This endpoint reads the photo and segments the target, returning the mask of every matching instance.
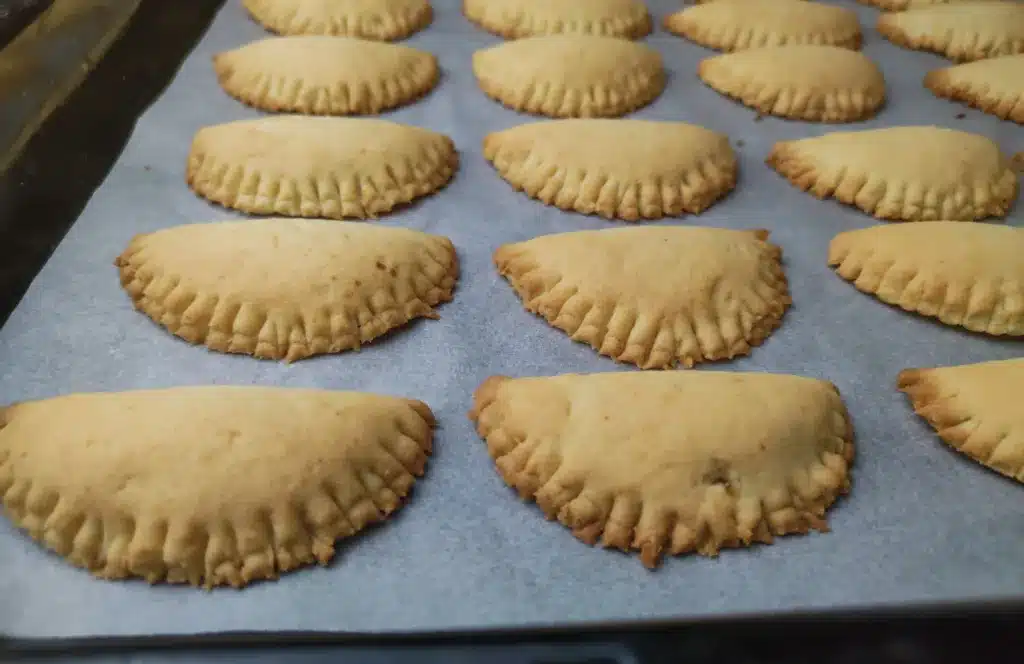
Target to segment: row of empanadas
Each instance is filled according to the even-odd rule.
[[[185,176],[193,191],[218,204],[256,214],[324,218],[373,218],[441,189],[458,167],[458,154],[450,138],[428,130],[375,119],[280,116],[208,126],[195,135]],[[737,180],[737,160],[726,135],[686,123],[630,120],[574,119],[525,124],[486,136],[482,152],[506,181],[530,196],[560,208],[630,221],[701,212],[733,189]],[[1018,195],[1018,181],[1010,160],[989,138],[966,132],[928,126],[841,132],[775,144],[766,162],[799,187],[821,198],[831,196],[886,221],[971,220],[1005,216]]]
[[[77,394],[15,404],[0,409],[0,501],[7,516],[41,544],[100,578],[237,587],[335,557],[335,544],[396,511],[424,469],[433,444],[434,415],[426,404],[414,400],[359,392],[224,386]],[[849,488],[854,449],[852,422],[836,387],[825,380],[780,374],[696,372],[692,373],[616,373],[511,379],[495,375],[479,385],[470,414],[504,481],[587,543],[638,551],[643,564],[654,568],[663,556],[692,552],[714,556],[723,548],[771,542],[774,536],[828,529],[825,511]],[[1024,414],[1015,400],[1024,388],[1024,359],[954,367],[906,370],[899,374],[899,388],[908,394],[916,411],[953,447],[1008,476],[1024,481]]]
[[[135,237],[116,262],[122,283],[137,308],[181,339],[219,351],[290,361],[354,349],[414,319],[435,316],[433,307],[451,299],[458,274],[457,256],[449,239],[411,230],[323,220],[265,219],[250,221],[185,225]],[[746,355],[776,328],[791,301],[778,247],[767,241],[768,231],[656,226],[552,234],[497,248],[493,260],[529,310],[601,354],[649,370]],[[840,276],[886,302],[972,331],[1024,337],[1024,228],[935,221],[925,224],[878,227],[841,233],[831,243],[828,262]]]

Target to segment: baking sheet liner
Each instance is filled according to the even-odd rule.
[[[875,223],[861,212],[799,192],[762,163],[773,142],[842,129],[930,123],[986,134],[1010,153],[1024,149],[1024,129],[931,95],[920,84],[927,70],[948,65],[938,56],[898,49],[874,32],[875,10],[850,3],[865,27],[865,51],[882,65],[888,84],[889,104],[879,118],[855,125],[829,126],[762,118],[705,87],[694,74],[698,61],[712,53],[659,29],[646,41],[663,55],[671,78],[662,97],[631,117],[693,122],[729,134],[741,159],[738,190],[700,216],[663,222],[735,228],[765,227],[782,247],[795,303],[777,332],[749,357],[697,370],[787,372],[830,379],[840,388],[855,421],[858,449],[851,494],[829,513],[833,533],[779,538],[775,544],[725,552],[717,560],[696,556],[668,559],[657,572],[647,572],[634,556],[587,547],[504,486],[466,416],[474,386],[491,374],[525,375],[626,370],[529,314],[491,266],[490,255],[498,245],[548,233],[614,227],[612,222],[552,209],[513,191],[481,157],[483,135],[534,119],[505,109],[477,90],[469,64],[472,51],[500,42],[462,18],[457,0],[435,0],[434,24],[405,43],[437,53],[444,73],[439,88],[422,101],[385,117],[449,134],[461,151],[461,169],[448,189],[378,222],[451,236],[461,256],[463,275],[454,301],[440,308],[441,320],[418,322],[360,351],[287,364],[208,352],[174,338],[131,307],[111,263],[133,235],[179,224],[238,216],[197,199],[182,181],[191,136],[204,125],[259,116],[221,92],[210,66],[211,55],[265,36],[235,0],[229,0],[167,90],[142,117],[116,165],[0,332],[0,403],[74,392],[230,383],[365,390],[413,397],[427,401],[439,418],[435,454],[408,504],[384,525],[341,545],[331,566],[307,569],[239,591],[103,582],[67,564],[0,519],[0,633],[28,637],[296,629],[382,632],[519,626],[585,621],[690,617],[732,613],[1024,596],[1024,494],[1021,487],[951,452],[912,411],[893,385],[899,369],[1009,358],[1022,355],[1022,342],[992,339],[953,329],[881,304],[832,274],[825,264],[828,241],[838,232]],[[650,2],[656,21],[679,6],[673,1]],[[1024,222],[1023,203],[1010,215],[1013,225]]]

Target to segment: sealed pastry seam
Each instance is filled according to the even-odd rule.
[[[348,8],[339,5],[331,14],[330,3],[324,2],[324,13],[319,15],[313,10],[304,10],[301,0],[243,0],[243,5],[250,14],[269,31],[283,35],[317,35],[346,36],[385,41],[404,39],[428,26],[433,18],[432,8],[428,0],[413,0],[375,4],[368,2],[361,8],[350,2]]]
[[[429,93],[435,86],[439,77],[436,59],[432,54],[421,52],[405,60],[400,71],[384,72],[374,81],[358,80],[346,81],[342,75],[330,86],[316,85],[299,75],[293,76],[262,71],[257,67],[243,67],[234,53],[228,52],[214,56],[214,68],[222,88],[239,101],[253,107],[274,112],[291,112],[318,115],[374,114],[411,103]]]
[[[701,361],[725,360],[748,354],[780,326],[783,315],[792,302],[781,263],[781,248],[766,242],[767,231],[754,231],[762,253],[757,281],[743,284],[728,283],[727,264],[722,268],[723,274],[713,279],[708,293],[697,302],[679,303],[690,298],[684,293],[679,296],[680,301],[645,304],[627,299],[601,296],[599,287],[572,279],[540,263],[532,256],[529,242],[502,246],[493,254],[497,269],[509,282],[529,312],[539,315],[554,327],[566,333],[572,340],[588,344],[600,354],[621,362],[634,364],[643,369],[671,368],[678,363],[689,369]],[[724,311],[718,304],[729,299],[734,305]],[[719,292],[726,287],[735,287],[737,291]]]
[[[676,513],[659,505],[645,503],[640,494],[629,491],[617,492],[591,485],[586,477],[573,477],[562,472],[562,457],[518,422],[507,422],[500,394],[503,384],[513,379],[495,375],[482,383],[474,393],[474,406],[468,415],[485,441],[502,479],[524,499],[535,501],[548,519],[559,521],[584,543],[627,551],[638,551],[644,566],[654,569],[664,555],[679,555],[693,552],[714,557],[723,549],[773,541],[775,536],[829,531],[824,511],[840,496],[849,492],[848,469],[854,458],[853,427],[836,389],[831,386],[831,428],[818,459],[809,467],[795,467],[785,483],[760,496],[737,492],[729,479],[727,464],[705,474],[702,499],[689,514]]]
[[[299,303],[284,303],[274,306],[244,300],[232,295],[200,290],[185,285],[181,275],[147,260],[143,237],[135,237],[127,248],[115,261],[122,284],[136,308],[180,338],[219,352],[249,354],[261,359],[281,359],[291,362],[320,354],[354,350],[416,318],[438,318],[433,307],[451,300],[459,274],[458,257],[448,238],[433,236],[422,245],[419,256],[426,261],[403,266],[400,273],[392,267],[390,278],[384,281],[381,290],[362,294],[362,299],[349,300],[341,304],[310,306]]]
[[[521,153],[517,149],[506,148],[501,133],[486,135],[483,144],[483,153],[502,177],[516,189],[548,205],[585,214],[595,214],[610,220],[636,221],[688,214],[699,214],[734,189],[737,181],[737,162],[725,138],[725,150],[712,151],[692,165],[681,179],[640,175],[635,179],[624,179],[595,167],[574,168],[549,159],[543,149]]]
[[[1006,216],[1016,199],[1018,191],[1017,177],[1008,167],[995,179],[938,186],[922,181],[884,177],[868,169],[852,165],[824,164],[812,156],[804,154],[798,141],[775,143],[765,162],[798,188],[820,199],[831,197],[845,204],[852,205],[878,218],[891,221],[943,220],[969,221]]]
[[[969,72],[976,67],[979,73],[1004,58],[1020,67],[1024,72],[1024,54],[1019,55],[1006,56],[929,72],[924,79],[924,85],[938,96],[961,102],[1002,119],[1024,124],[1024,76],[1017,75],[1018,84],[1008,83],[1005,90],[982,79],[977,81],[971,80]],[[1009,82],[1013,80],[1008,66],[1007,70]]]
[[[639,2],[633,4],[628,14],[616,13],[588,18],[570,18],[557,16],[557,7],[551,7],[552,15],[545,16],[525,6],[515,10],[509,7],[509,3],[496,3],[489,0],[463,0],[463,13],[469,20],[486,30],[507,39],[516,39],[534,36],[556,34],[582,34],[637,39],[643,38],[651,32],[652,22],[645,6]]]
[[[360,433],[379,436],[361,457],[324,459],[323,464],[345,464],[346,472],[301,486],[282,487],[277,501],[228,505],[223,513],[211,518],[188,513],[188,496],[159,510],[162,514],[138,513],[131,508],[130,493],[149,490],[117,467],[84,469],[97,480],[86,489],[72,481],[63,486],[22,474],[31,452],[16,453],[17,441],[4,440],[4,428],[16,424],[22,410],[47,401],[12,405],[0,410],[0,501],[12,522],[50,550],[101,579],[112,580],[140,577],[151,583],[183,583],[208,588],[228,585],[238,588],[258,580],[272,580],[289,571],[315,563],[325,565],[335,556],[335,542],[353,535],[397,510],[424,469],[431,450],[435,420],[429,408],[421,402],[388,398],[394,411],[389,429],[373,421]],[[123,441],[85,438],[80,444],[101,450]],[[240,440],[249,435],[243,422],[224,421]],[[181,478],[184,484],[205,482],[205,478]],[[189,422],[173,422],[166,427],[189,427]],[[185,444],[181,454],[190,459],[193,453]],[[278,407],[270,400],[263,407],[272,410]],[[204,387],[168,390],[221,389]],[[32,443],[49,445],[53,441],[41,440]],[[213,430],[201,432],[212,437],[218,433]],[[118,398],[115,392],[99,398]],[[142,436],[150,434],[142,424]]]
[[[996,0],[984,2],[958,2],[933,5],[901,12],[882,13],[876,23],[876,28],[881,35],[894,44],[905,48],[933,52],[957,62],[967,62],[1005,55],[1024,53],[1024,8],[1019,3]]]
[[[1015,360],[957,367],[930,369],[907,369],[900,372],[897,379],[897,388],[907,395],[915,412],[932,426],[942,440],[958,451],[1005,476],[1024,483],[1024,454],[1021,450],[1022,431],[1011,423],[991,419],[971,406],[962,395],[955,377],[943,378],[946,372],[971,367],[980,369],[986,364],[994,366]],[[1024,376],[1024,364],[1019,369]]]

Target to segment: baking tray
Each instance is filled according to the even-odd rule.
[[[856,211],[800,193],[762,163],[773,142],[841,129],[931,123],[989,135],[1009,153],[1024,149],[1021,128],[932,96],[920,86],[924,74],[946,60],[893,47],[872,31],[876,11],[850,3],[865,24],[865,51],[881,64],[888,80],[890,103],[875,121],[840,127],[761,118],[704,87],[694,74],[698,60],[712,53],[659,30],[646,41],[662,53],[671,77],[663,97],[631,117],[689,121],[730,134],[740,158],[738,190],[700,216],[663,222],[737,228],[766,227],[783,250],[795,304],[780,329],[748,358],[698,369],[785,372],[827,378],[841,389],[856,425],[858,446],[852,493],[830,512],[831,534],[781,538],[773,545],[726,552],[716,559],[691,556],[667,560],[657,572],[647,572],[634,557],[587,547],[505,488],[467,418],[471,390],[487,376],[625,370],[529,315],[489,262],[498,245],[553,232],[612,227],[613,223],[544,207],[516,192],[493,173],[479,151],[484,134],[535,119],[506,110],[477,91],[470,68],[470,53],[499,41],[461,18],[458,0],[436,0],[434,25],[405,42],[436,53],[444,73],[439,88],[422,101],[386,117],[452,135],[462,155],[461,169],[447,190],[377,222],[449,235],[459,251],[464,273],[454,301],[440,309],[441,320],[419,322],[355,353],[323,357],[288,365],[212,353],[180,342],[137,313],[121,290],[111,262],[133,235],[183,223],[236,217],[193,196],[182,181],[190,137],[203,125],[259,116],[221,93],[210,66],[211,55],[265,36],[234,0],[229,0],[163,95],[145,112],[116,164],[0,332],[0,403],[84,391],[234,383],[369,390],[424,399],[439,417],[435,456],[408,505],[385,524],[344,545],[330,567],[307,569],[239,591],[100,582],[71,567],[0,520],[0,632],[22,637],[201,633],[234,630],[332,630],[378,634],[719,616],[932,602],[1013,599],[1024,596],[1024,573],[1014,555],[1024,542],[1020,487],[948,451],[911,412],[893,386],[899,368],[1019,357],[1021,343],[969,334],[882,305],[831,274],[825,265],[826,246],[834,233],[875,223]],[[649,2],[656,20],[679,7],[675,2]],[[1008,223],[1022,225],[1019,205]]]

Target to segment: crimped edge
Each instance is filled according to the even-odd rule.
[[[416,296],[400,303],[394,281],[389,281],[389,300],[395,304],[383,311],[368,300],[360,302],[357,309],[318,306],[315,312],[281,308],[268,309],[260,303],[240,301],[229,294],[198,292],[183,286],[181,275],[157,268],[136,257],[144,248],[145,235],[136,236],[113,264],[119,269],[120,283],[131,299],[135,308],[176,336],[194,345],[202,345],[213,351],[291,362],[318,355],[355,350],[419,317],[437,319],[434,306],[451,301],[459,275],[458,255],[450,238],[425,234],[427,238],[422,247],[423,261],[413,266],[403,290]],[[433,266],[425,264],[428,256]],[[433,253],[441,249],[440,258]]]
[[[427,65],[421,72],[418,67],[415,77],[407,74],[388,76],[387,80],[402,87],[399,95],[384,97],[374,94],[368,95],[359,102],[352,103],[354,86],[341,82],[333,89],[300,85],[292,89],[290,98],[277,102],[269,93],[281,79],[259,74],[252,80],[236,85],[232,79],[234,71],[224,61],[229,52],[213,55],[213,65],[220,87],[233,98],[249,107],[271,112],[288,112],[309,115],[374,115],[389,110],[413,104],[433,91],[440,79],[436,56],[426,51],[419,51]],[[384,88],[390,96],[392,86],[385,84]],[[310,101],[309,96],[315,96],[314,100]]]
[[[510,26],[506,23],[493,20],[486,15],[475,12],[468,0],[463,0],[462,14],[469,21],[483,30],[506,39],[517,39],[526,37],[559,34],[578,34],[613,37],[634,40],[641,39],[652,33],[653,23],[649,11],[645,11],[644,18],[639,21],[614,17],[605,20],[612,25],[606,29],[598,22],[588,22],[579,30],[566,30],[562,23],[557,23],[551,27],[546,23],[538,25],[532,20],[526,28],[518,24]]]
[[[382,444],[380,449],[402,467],[405,473],[386,479],[370,469],[362,469],[362,478],[371,475],[377,480],[374,488],[361,479],[357,480],[358,493],[347,507],[339,496],[346,495],[327,482],[309,495],[305,505],[265,506],[260,513],[259,526],[264,529],[265,545],[240,556],[237,552],[237,535],[229,524],[189,524],[177,529],[164,522],[146,523],[127,513],[95,515],[62,501],[55,490],[13,477],[8,451],[0,448],[0,502],[9,519],[41,545],[104,581],[141,578],[150,583],[187,584],[209,590],[223,586],[240,588],[258,580],[275,580],[282,574],[315,563],[325,566],[335,557],[335,544],[384,519],[400,507],[418,478],[422,476],[433,445],[434,415],[425,403],[406,398],[411,413],[420,418],[428,433],[422,435],[396,418],[397,435],[412,440],[417,450],[412,455],[398,446]],[[336,514],[329,523],[297,528],[279,515],[299,515],[323,511],[329,505]],[[0,430],[16,415],[16,404],[0,409]],[[203,544],[198,547],[186,540],[198,535]]]
[[[361,194],[360,200],[341,200],[340,193],[346,183],[338,180],[333,183],[339,194],[337,199],[322,200],[318,198],[312,201],[301,196],[287,197],[281,195],[282,185],[287,183],[292,191],[301,192],[300,178],[268,177],[252,169],[245,163],[227,163],[206,152],[200,141],[194,139],[188,159],[185,178],[188,186],[198,195],[223,207],[253,214],[311,218],[346,219],[374,219],[396,208],[440,191],[452,180],[459,166],[459,155],[452,140],[447,135],[437,134],[441,140],[427,144],[418,156],[418,164],[427,168],[415,168],[409,163],[408,171],[420,174],[420,178],[404,183],[393,180],[393,186],[383,191],[374,185],[369,194],[358,179],[350,187]],[[240,190],[239,183],[247,183],[246,191]],[[429,173],[424,179],[422,172]]]
[[[897,389],[906,395],[915,413],[926,421],[936,432],[940,438],[955,450],[994,471],[1019,482],[1024,482],[1024,458],[1016,459],[1010,466],[994,465],[992,460],[1000,445],[1010,434],[1004,431],[1002,439],[993,439],[980,434],[980,423],[975,415],[965,413],[962,407],[958,405],[957,395],[943,390],[942,380],[937,374],[942,369],[926,369],[910,368],[899,372],[897,379]]]
[[[261,5],[257,5],[257,0],[243,0],[242,4],[249,15],[269,32],[283,36],[298,35],[317,35],[355,37],[369,40],[390,42],[403,40],[424,29],[433,22],[433,9],[429,1],[425,1],[421,11],[403,15],[381,15],[390,19],[390,25],[374,31],[366,31],[359,29],[352,31],[338,31],[331,28],[326,24],[312,31],[294,25],[291,21],[293,16],[283,20],[280,15],[271,16],[262,13]],[[267,4],[273,5],[274,1]]]
[[[825,93],[813,89],[809,91],[788,86],[773,86],[767,81],[747,80],[737,85],[727,84],[713,73],[716,63],[708,62],[720,56],[712,56],[701,61],[698,66],[698,77],[709,87],[723,95],[739,102],[762,113],[793,120],[832,123],[856,122],[874,117],[885,104],[886,94],[884,83],[880,91],[869,88],[846,88]],[[764,91],[771,90],[769,99],[764,99]]]
[[[686,328],[692,331],[691,338],[677,339],[673,330],[679,321],[665,319],[659,313],[657,329],[638,324],[641,312],[634,310],[632,303],[615,303],[605,316],[599,315],[603,303],[595,301],[584,293],[585,285],[567,284],[560,288],[563,276],[548,271],[532,259],[522,243],[501,246],[494,252],[493,259],[499,273],[506,278],[523,303],[526,310],[541,317],[553,327],[565,333],[574,341],[588,344],[597,352],[618,362],[634,364],[642,369],[668,369],[680,364],[688,369],[701,362],[727,360],[750,354],[752,348],[761,345],[781,324],[782,319],[792,301],[781,261],[782,249],[767,241],[769,230],[757,229],[748,232],[763,245],[761,281],[767,296],[751,284],[749,295],[764,305],[760,312],[745,310],[752,320],[745,326],[741,314],[728,328],[711,312],[717,336],[713,341],[695,331],[701,321],[691,313],[689,319],[680,314]],[[628,329],[611,330],[611,322],[629,320]],[[745,330],[732,340],[727,338],[727,329]],[[592,311],[599,311],[597,320],[587,320]],[[708,347],[709,342],[721,342]]]
[[[829,247],[828,264],[839,277],[851,283],[860,291],[874,296],[881,301],[909,312],[940,321],[944,324],[994,336],[1024,337],[1024,316],[1008,323],[999,320],[999,316],[1006,311],[1008,299],[1003,290],[1008,280],[1000,281],[996,290],[999,295],[984,316],[969,310],[971,303],[979,301],[973,293],[979,282],[966,285],[966,295],[961,298],[964,309],[950,310],[950,306],[960,304],[947,298],[952,285],[959,293],[964,284],[952,284],[938,272],[932,272],[927,280],[933,290],[942,289],[941,301],[919,297],[910,302],[906,298],[906,293],[917,293],[909,287],[922,273],[912,264],[901,260],[897,252],[896,258],[878,256],[876,252],[862,243],[856,244],[855,235],[865,231],[848,231],[834,236]],[[880,290],[883,284],[891,284],[891,274],[904,283],[894,292]],[[1009,285],[1017,292],[1015,298],[1024,297],[1024,284],[1010,281]],[[864,273],[868,265],[885,265],[881,271]]]
[[[678,183],[678,189],[671,198],[664,195],[664,183],[654,180],[635,183],[621,183],[608,176],[594,200],[584,200],[581,186],[566,187],[566,178],[572,175],[586,177],[575,171],[562,171],[557,164],[548,163],[535,168],[538,173],[551,171],[557,174],[533,187],[513,173],[513,162],[501,159],[501,133],[493,133],[486,136],[483,142],[483,154],[503,179],[515,189],[546,205],[590,215],[596,214],[606,219],[633,222],[687,214],[699,214],[723,198],[735,188],[738,175],[738,166],[735,154],[725,138],[725,151],[717,158],[709,158],[698,164],[693,171],[700,177],[700,186],[687,190],[688,182],[684,180]],[[635,191],[658,190],[657,200],[644,200],[642,193],[628,199],[628,194]],[[601,193],[608,186],[614,187],[617,193],[609,198]],[[578,193],[570,202],[564,195],[566,191]],[[514,163],[520,165],[528,159],[520,159]],[[625,196],[617,192],[622,189],[628,191]],[[574,186],[582,181],[573,181]]]
[[[611,507],[605,511],[589,499],[582,506],[576,502],[586,490],[585,481],[571,487],[558,485],[552,478],[558,470],[556,463],[533,473],[524,470],[537,445],[528,445],[528,434],[503,431],[500,423],[485,422],[487,411],[496,403],[501,385],[510,379],[505,376],[491,376],[476,389],[468,416],[486,443],[499,475],[524,500],[536,502],[549,520],[556,520],[570,529],[575,537],[587,544],[640,553],[640,560],[648,570],[656,569],[665,554],[676,555],[691,553],[714,557],[723,549],[750,545],[755,542],[771,544],[776,536],[829,531],[825,512],[839,496],[850,492],[849,468],[855,457],[853,424],[837,388],[831,383],[827,383],[834,395],[839,428],[832,434],[842,442],[842,452],[823,451],[818,467],[811,469],[802,487],[795,482],[784,492],[752,502],[738,501],[730,495],[727,483],[715,482],[709,484],[698,513],[698,523],[682,524],[677,515],[661,514],[645,516],[643,506],[635,496],[611,495]],[[626,500],[625,509],[616,509],[620,500]],[[767,501],[776,504],[764,513]],[[817,499],[805,494],[818,493]]]
[[[955,62],[964,63],[1007,55],[1024,54],[1024,41],[1015,47],[1008,50],[1003,44],[996,48],[979,46],[978,34],[973,33],[969,45],[956,42],[949,30],[938,36],[927,34],[913,36],[898,22],[905,12],[888,12],[880,15],[876,22],[876,29],[884,38],[897,46],[908,49],[935,53]]]
[[[988,87],[983,85],[978,86],[966,81],[954,83],[949,68],[930,71],[923,80],[923,85],[938,97],[960,102],[1001,119],[1024,125],[1024,88],[1017,99],[1011,99],[990,94]]]
[[[862,45],[862,31],[858,20],[854,34],[836,37],[823,33],[814,33],[798,35],[780,35],[754,27],[747,32],[743,32],[737,27],[726,35],[715,29],[707,29],[693,21],[687,13],[687,8],[666,16],[663,20],[663,26],[668,32],[687,39],[703,47],[726,52],[755,48],[788,45],[823,45],[834,46],[851,50],[860,50]],[[748,38],[747,42],[739,44],[740,36]]]
[[[904,222],[942,220],[953,221],[975,221],[993,217],[1001,218],[1006,216],[1018,196],[1017,175],[1010,168],[1005,169],[999,181],[989,183],[991,201],[985,206],[975,200],[975,187],[963,187],[961,191],[966,202],[954,211],[947,211],[944,207],[946,203],[955,202],[957,197],[948,193],[941,196],[941,202],[934,208],[920,209],[919,204],[902,201],[897,211],[892,211],[893,203],[887,203],[885,192],[874,203],[860,196],[860,192],[868,188],[881,186],[887,190],[892,184],[873,179],[870,172],[854,172],[846,168],[837,182],[829,182],[820,176],[815,162],[802,156],[799,149],[792,146],[796,141],[782,141],[775,144],[766,159],[766,163],[784,177],[794,186],[820,199],[831,198],[885,221]],[[902,188],[910,183],[896,183]]]

